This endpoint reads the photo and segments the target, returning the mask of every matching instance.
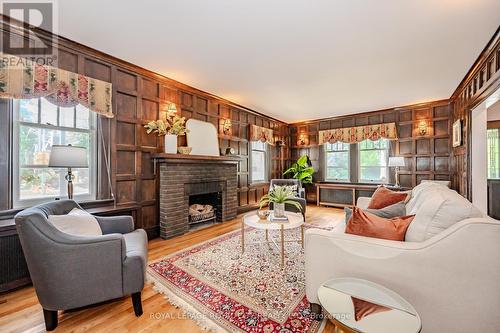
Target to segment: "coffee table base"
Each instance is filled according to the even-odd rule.
[[[284,244],[291,242],[300,242],[303,249],[304,247],[304,225],[300,225],[301,231],[301,240],[291,240],[285,241],[284,236],[284,225],[281,225],[280,232],[280,237],[281,241],[279,242],[280,246],[274,239],[269,240],[269,233],[267,228],[265,231],[265,241],[259,242],[245,243],[245,224],[242,220],[241,226],[242,224],[241,237],[242,255],[245,251],[245,244],[273,244],[276,248],[281,250],[281,263],[280,267],[284,270],[285,248]]]

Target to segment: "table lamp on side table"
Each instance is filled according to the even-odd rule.
[[[67,168],[68,172],[65,178],[68,183],[68,198],[73,200],[73,179],[72,168],[88,168],[87,148],[83,147],[79,147],[70,145],[52,145],[51,152],[48,166],[54,168]]]
[[[400,187],[399,178],[399,168],[405,166],[405,161],[404,157],[394,156],[396,157],[389,157],[388,166],[391,167],[395,167],[395,187],[399,188]]]

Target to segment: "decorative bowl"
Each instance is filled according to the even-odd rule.
[[[269,218],[270,212],[269,210],[259,210],[258,209],[257,214],[260,220],[267,220],[268,216]]]
[[[186,154],[187,155],[191,153],[192,149],[192,147],[179,147],[177,148],[178,152],[178,153],[182,154]]]

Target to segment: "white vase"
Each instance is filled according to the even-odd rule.
[[[177,152],[177,135],[170,134],[166,134],[168,135],[165,135],[165,145],[164,150],[165,148],[165,153],[174,154],[178,153]]]
[[[274,216],[277,217],[284,217],[285,215],[285,204],[283,203],[274,203],[273,206],[274,204],[273,210],[274,208]]]

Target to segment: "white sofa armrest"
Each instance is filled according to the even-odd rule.
[[[362,209],[367,209],[370,201],[371,199],[371,197],[358,197],[357,201],[356,206]]]
[[[413,305],[422,318],[425,332],[473,331],[478,323],[478,316],[485,319],[481,323],[481,331],[491,331],[500,330],[500,318],[493,309],[500,307],[500,287],[496,281],[500,281],[500,265],[496,264],[500,256],[500,223],[492,222],[485,219],[469,219],[458,223],[439,234],[421,243],[391,241],[312,229],[306,232],[305,241],[305,252],[306,296],[311,303],[319,303],[317,292],[320,285],[329,279],[343,277],[352,277],[366,279],[382,285],[398,293]]]

